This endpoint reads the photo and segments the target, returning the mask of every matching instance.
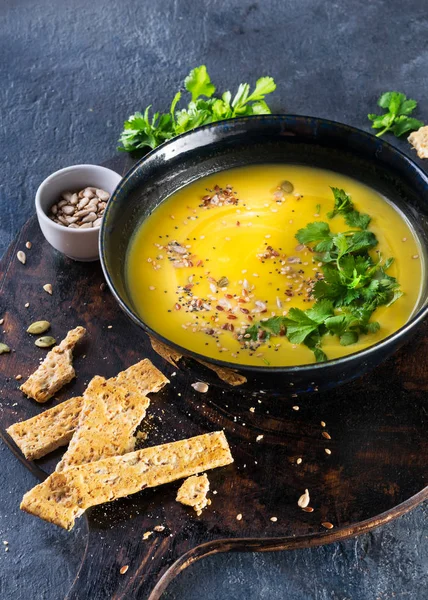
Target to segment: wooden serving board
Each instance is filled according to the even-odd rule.
[[[179,482],[154,489],[93,509],[87,513],[86,550],[67,600],[140,599],[157,599],[173,577],[193,562],[212,553],[230,551],[264,551],[308,547],[343,539],[368,531],[408,511],[427,498],[428,423],[428,323],[424,324],[412,342],[370,375],[329,393],[272,401],[260,395],[244,396],[237,387],[226,391],[211,386],[207,394],[196,393],[191,386],[194,380],[189,369],[174,368],[153,352],[147,336],[125,317],[107,289],[102,290],[103,277],[99,263],[76,263],[54,251],[44,239],[34,217],[24,227],[0,264],[0,318],[4,318],[0,338],[15,351],[0,357],[0,433],[13,451],[40,480],[53,471],[61,453],[57,452],[36,463],[26,462],[4,430],[13,423],[34,415],[82,391],[94,374],[109,377],[147,356],[172,380],[170,385],[153,397],[149,413],[141,428],[148,435],[145,445],[154,445],[224,428],[236,463],[209,473],[212,504],[199,515],[174,501]],[[78,324],[88,328],[87,340],[76,353],[75,366],[78,377],[44,406],[23,397],[16,376],[28,377],[47,351],[37,348],[26,329],[33,320],[48,319],[57,341]],[[296,502],[307,487],[314,512],[304,512]],[[143,534],[162,524],[166,529],[143,540]],[[20,248],[27,253],[27,263],[23,266],[15,257]],[[54,295],[48,295],[41,286],[51,282]],[[327,531],[320,523],[330,521],[335,527]],[[333,438],[326,441],[321,432],[326,430]],[[124,575],[119,572],[124,565],[130,566]],[[33,242],[30,251],[24,247],[27,241]]]

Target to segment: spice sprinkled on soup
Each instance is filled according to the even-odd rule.
[[[422,280],[421,252],[414,235],[405,218],[377,192],[354,180],[336,173],[302,166],[265,165],[233,169],[200,179],[169,197],[144,221],[131,242],[127,259],[127,286],[136,311],[151,328],[181,346],[203,355],[234,363],[263,366],[291,366],[338,358],[370,346],[391,334],[407,322],[417,304]]]

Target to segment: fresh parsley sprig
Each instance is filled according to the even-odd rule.
[[[369,121],[372,121],[372,128],[381,130],[376,134],[377,138],[390,131],[397,137],[399,137],[408,132],[416,130],[424,125],[422,121],[409,116],[414,111],[417,106],[417,102],[413,99],[409,99],[402,93],[391,91],[381,95],[378,101],[378,106],[388,111],[381,115],[373,114],[368,114]]]
[[[304,344],[313,351],[317,362],[326,361],[327,357],[321,347],[323,336],[328,334],[338,336],[341,345],[346,346],[357,343],[361,334],[375,333],[381,327],[377,321],[369,321],[376,309],[383,305],[389,306],[403,295],[396,279],[386,273],[394,261],[391,257],[384,262],[379,252],[375,261],[370,252],[379,244],[376,236],[367,229],[371,220],[369,215],[360,214],[354,207],[351,197],[343,190],[332,188],[335,202],[333,210],[327,214],[330,219],[343,214],[346,224],[360,229],[333,234],[327,222],[313,222],[298,231],[295,236],[299,242],[311,248],[322,263],[323,278],[316,282],[312,292],[316,302],[310,309],[304,310],[292,307],[286,316],[273,317],[253,323],[246,331],[246,339],[257,343],[268,339],[273,335],[285,335],[292,344]]]
[[[149,147],[153,149],[168,139],[206,124],[231,118],[250,115],[271,114],[270,109],[264,100],[265,96],[273,92],[277,87],[272,77],[263,77],[257,80],[255,89],[251,92],[249,84],[245,83],[240,84],[237,92],[233,98],[230,91],[224,92],[221,97],[213,97],[216,89],[212,82],[204,64],[191,71],[184,81],[184,87],[191,95],[191,99],[186,108],[177,109],[182,97],[181,91],[177,92],[173,99],[168,113],[155,112],[150,118],[151,105],[145,109],[144,113],[138,112],[130,116],[124,124],[124,129],[119,140],[119,150],[130,152]]]

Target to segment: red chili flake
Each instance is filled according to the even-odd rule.
[[[174,310],[179,310],[181,309],[181,305],[178,303],[176,303],[174,307],[176,309]]]
[[[240,306],[240,311],[245,314],[249,314],[250,311],[248,309],[241,307]]]
[[[236,315],[230,314],[226,317],[230,320],[234,320],[238,318],[235,316]]]

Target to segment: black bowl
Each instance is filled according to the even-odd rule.
[[[103,270],[110,289],[124,312],[151,337],[182,355],[187,367],[195,370],[195,377],[216,384],[224,384],[236,372],[234,384],[238,383],[247,391],[256,392],[260,391],[279,396],[316,389],[327,389],[362,375],[383,361],[407,341],[428,312],[428,290],[426,285],[414,316],[398,331],[369,348],[342,358],[322,363],[291,367],[259,367],[239,365],[206,357],[182,348],[151,329],[135,312],[126,286],[125,273],[125,260],[130,239],[143,220],[166,198],[178,189],[203,176],[223,170],[244,165],[274,163],[294,163],[329,169],[358,179],[386,196],[406,215],[413,226],[422,247],[424,262],[428,245],[428,178],[418,166],[398,150],[374,136],[346,125],[318,118],[288,115],[270,115],[231,120],[206,126],[178,137],[154,150],[137,163],[122,180],[108,204],[100,235],[100,253]]]

